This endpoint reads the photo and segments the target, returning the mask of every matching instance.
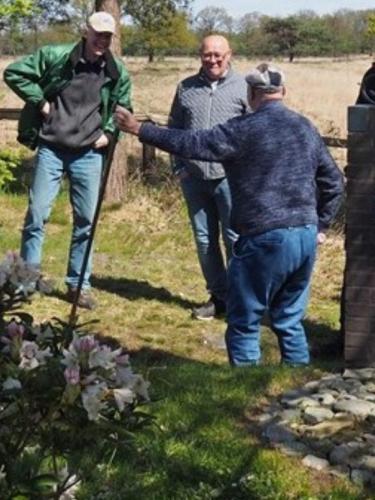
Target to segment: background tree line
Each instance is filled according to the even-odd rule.
[[[202,36],[213,32],[223,34],[229,38],[236,54],[252,57],[261,55],[286,56],[291,60],[298,56],[331,56],[335,57],[356,53],[373,53],[375,41],[375,10],[339,10],[331,14],[319,16],[312,10],[301,11],[292,16],[282,17],[273,17],[264,15],[258,12],[250,12],[237,19],[230,16],[224,8],[208,7],[200,11],[196,16],[192,15],[193,0],[114,0],[122,12],[121,45],[122,52],[129,55],[147,55],[152,62],[154,56],[175,55],[191,55],[196,53],[197,47]],[[46,43],[56,43],[75,40],[87,16],[95,9],[97,2],[80,0],[0,0],[0,54],[11,55],[29,52]]]

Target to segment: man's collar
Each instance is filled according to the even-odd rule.
[[[110,50],[106,50],[106,51],[102,57],[102,61],[104,62],[104,69],[107,74],[110,78],[114,80],[118,80],[120,76],[119,72],[117,68],[115,60]],[[82,58],[85,59],[84,56],[85,39],[83,38],[73,49],[70,55],[69,60],[74,68]]]
[[[284,101],[283,98],[280,98],[276,99],[266,99],[261,102],[256,111],[260,110],[260,109],[270,105],[275,106],[280,105],[284,105]]]
[[[212,80],[208,78],[202,67],[200,69],[198,74],[204,81],[210,85],[214,82],[218,82],[219,83],[225,80],[233,74],[233,71],[230,65],[226,71],[220,78],[216,80]]]

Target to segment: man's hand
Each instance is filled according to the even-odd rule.
[[[139,132],[141,125],[129,111],[123,107],[118,105],[116,108],[114,115],[114,119],[116,124],[121,131],[127,132],[134,135],[139,135]]]
[[[40,111],[44,118],[47,118],[49,116],[50,112],[50,103],[47,101],[46,101],[43,106],[40,110]]]
[[[324,244],[327,238],[326,234],[322,232],[318,232],[317,237],[317,241],[318,245],[323,244]]]
[[[100,149],[106,147],[109,143],[108,137],[104,134],[103,134],[94,142],[93,147],[95,149]]]

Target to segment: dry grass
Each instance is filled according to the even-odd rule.
[[[282,61],[274,61],[286,73],[287,81],[287,92],[286,103],[292,108],[308,116],[318,128],[323,135],[338,137],[346,137],[347,107],[355,103],[361,79],[363,74],[371,64],[371,59],[367,57],[355,57],[340,60],[324,59],[302,59],[292,64]],[[182,79],[197,71],[199,67],[199,60],[186,58],[176,59],[169,58],[164,61],[148,65],[145,59],[137,58],[126,58],[125,62],[132,75],[134,86],[134,107],[137,113],[143,113],[154,116],[157,121],[159,115],[166,115],[170,108],[177,83]],[[234,58],[233,63],[234,68],[240,73],[245,75],[249,69],[258,64],[260,60],[248,60],[244,58]],[[346,150],[334,150],[333,154],[341,166],[345,165]]]
[[[303,59],[292,64],[281,61],[274,62],[285,71],[287,79],[287,97],[286,102],[293,108],[305,114],[313,120],[323,134],[335,133],[344,136],[346,131],[346,110],[348,106],[354,103],[358,92],[358,85],[364,72],[371,63],[371,59],[366,57],[341,60],[323,59]],[[183,78],[195,72],[199,67],[199,59],[176,59],[168,58],[164,61],[150,65],[140,58],[126,58],[125,63],[131,72],[134,84],[134,107],[137,112],[155,114],[167,114],[171,104],[177,83]],[[233,61],[234,69],[244,75],[249,69],[258,64],[260,60],[248,60],[241,57]]]

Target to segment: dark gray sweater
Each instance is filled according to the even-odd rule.
[[[281,101],[273,100],[265,103],[254,113],[232,119],[209,130],[193,130],[185,131],[163,128],[150,124],[143,124],[140,131],[140,140],[186,158],[221,161],[224,166],[231,190],[233,206],[232,213],[233,229],[245,228],[249,234],[261,233],[271,229],[310,224],[317,224],[320,230],[327,228],[338,209],[343,191],[343,175],[333,160],[315,127],[303,116],[287,108]]]
[[[40,139],[44,142],[66,150],[80,150],[91,146],[103,133],[101,126],[101,89],[108,78],[105,73],[105,64],[102,60],[92,63],[81,58],[75,66],[71,80],[67,86],[50,99],[50,114],[42,124]]]

